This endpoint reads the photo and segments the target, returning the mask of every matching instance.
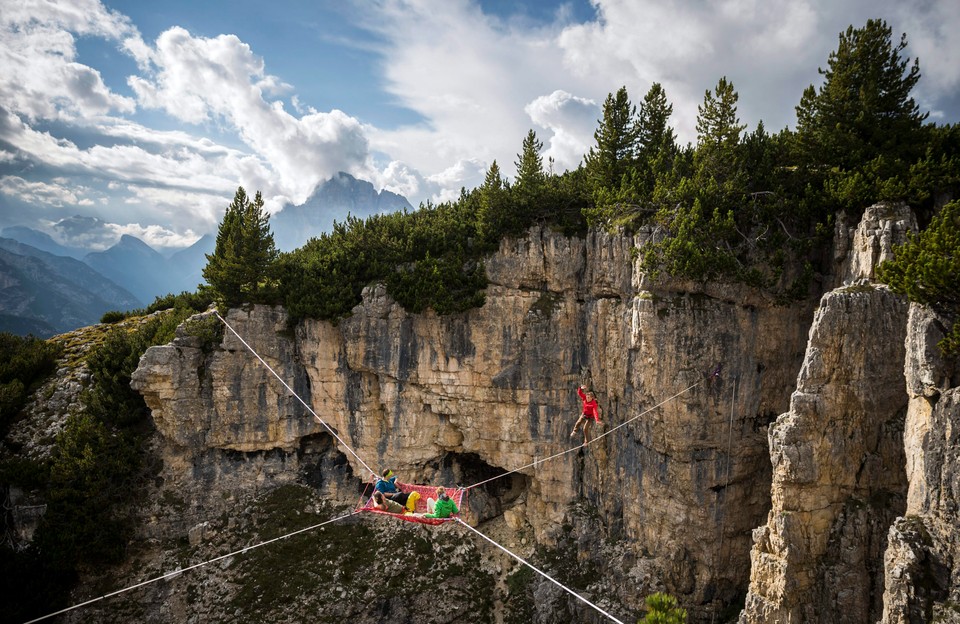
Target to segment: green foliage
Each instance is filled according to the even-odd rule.
[[[145,350],[150,346],[167,342],[172,338],[175,327],[193,311],[177,310],[158,315],[142,322],[134,330],[116,327],[88,357],[91,378],[90,387],[81,395],[84,411],[68,416],[64,429],[57,437],[49,466],[46,487],[47,509],[36,531],[34,544],[45,566],[70,571],[78,566],[116,563],[122,560],[133,531],[133,506],[141,490],[140,485],[151,469],[145,441],[152,428],[142,396],[130,388],[130,378]]]
[[[920,77],[919,62],[902,58],[901,54],[907,46],[906,35],[902,35],[898,45],[892,43],[892,31],[885,21],[871,19],[861,28],[850,27],[839,36],[838,48],[828,56],[828,69],[819,69],[825,80],[816,96],[810,88],[804,95],[798,111],[799,131],[817,152],[807,156],[814,161],[849,170],[882,155],[892,159],[903,158],[909,161],[915,158],[922,122],[928,115],[922,114],[910,94]]]
[[[132,522],[115,509],[116,502],[125,499],[139,466],[138,449],[126,436],[116,434],[104,423],[89,414],[80,414],[69,418],[57,441],[56,456],[52,462],[47,493],[47,508],[35,535],[35,545],[47,559],[65,567],[80,564],[107,564],[121,561],[132,533]]]
[[[904,244],[895,248],[894,259],[882,263],[877,270],[877,278],[888,284],[894,291],[905,295],[912,301],[927,305],[953,319],[952,327],[939,346],[946,354],[960,354],[960,323],[955,322],[960,316],[960,201],[954,201],[946,205],[926,229],[916,236],[910,236]]]
[[[716,159],[720,160],[733,156],[740,141],[740,136],[745,126],[740,124],[737,114],[737,104],[739,97],[732,83],[722,76],[713,92],[706,90],[703,104],[698,107],[697,127],[698,139],[698,157],[702,160]],[[712,163],[708,162],[701,165],[709,168]]]
[[[531,128],[524,139],[521,152],[518,156],[518,160],[515,164],[517,169],[517,175],[516,186],[519,191],[529,195],[534,195],[539,191],[545,182],[546,176],[543,170],[543,164],[540,152],[543,147],[542,141],[538,140],[535,132]]]
[[[126,319],[137,316],[142,316],[156,312],[171,309],[191,310],[195,312],[203,312],[214,302],[215,298],[214,290],[207,286],[203,286],[195,292],[184,291],[178,294],[171,293],[166,295],[156,297],[154,301],[144,309],[135,309],[127,311],[108,311],[101,317],[100,322],[106,324],[114,324]]]
[[[495,159],[486,173],[484,184],[478,189],[478,199],[476,223],[476,231],[481,244],[485,249],[492,250],[496,249],[502,236],[519,234],[525,222],[513,208],[511,197],[511,188],[502,178],[498,164]]]
[[[603,106],[603,114],[599,127],[594,134],[596,144],[585,157],[585,163],[591,185],[596,189],[611,189],[619,187],[623,176],[633,167],[637,153],[640,131],[637,123],[635,106],[630,102],[626,87],[621,87],[616,94],[608,94]]]
[[[210,314],[189,318],[184,321],[181,326],[181,330],[184,335],[199,338],[201,342],[201,348],[206,352],[210,352],[218,345],[222,343],[224,334],[224,324],[215,316]]]
[[[432,307],[441,314],[462,311],[482,302],[481,290],[486,284],[479,253],[473,242],[476,236],[475,218],[466,212],[466,201],[426,206],[415,212],[371,216],[364,221],[350,216],[345,223],[335,223],[333,232],[311,240],[303,247],[281,258],[278,272],[281,288],[292,316],[337,319],[347,316],[360,301],[362,289],[369,284],[379,281],[387,284],[389,293],[399,302],[417,311]]]
[[[686,610],[679,607],[676,598],[664,593],[658,592],[646,597],[645,601],[648,611],[641,622],[644,624],[686,624],[687,620],[687,615]]]
[[[157,297],[154,302],[147,306],[145,312],[149,314],[154,312],[171,309],[187,309],[196,312],[202,312],[208,309],[215,299],[214,294],[209,288],[202,288],[195,292],[190,292],[184,291],[178,294],[169,294]]]
[[[113,310],[112,311],[108,311],[103,314],[100,320],[100,323],[109,324],[113,324],[128,318],[129,314],[125,312]]]
[[[9,427],[25,404],[30,393],[41,383],[54,372],[57,358],[60,354],[60,347],[53,343],[32,336],[22,337],[0,331],[0,437],[6,434]]]
[[[226,308],[245,303],[269,303],[276,299],[275,284],[272,272],[278,255],[268,221],[270,216],[264,210],[262,197],[259,190],[251,202],[243,188],[239,186],[232,203],[228,206],[218,232],[214,253],[206,255],[208,263],[203,272],[203,276],[212,289],[218,302]]]

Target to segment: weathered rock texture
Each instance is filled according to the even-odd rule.
[[[230,311],[226,321],[265,360],[261,363],[230,329],[212,350],[188,335],[146,353],[133,380],[153,411],[163,463],[156,498],[175,500],[183,510],[174,518],[158,503],[143,533],[158,544],[178,536],[203,549],[210,533],[229,532],[230,522],[202,523],[298,481],[340,505],[355,503],[360,486],[387,465],[411,482],[471,485],[467,518],[530,556],[536,543],[557,553],[556,570],[624,621],[637,620],[645,594],[664,590],[678,597],[694,622],[735,620],[746,623],[913,622],[952,617],[951,605],[960,602],[957,579],[957,367],[933,348],[948,319],[909,308],[902,299],[872,282],[875,266],[916,222],[905,206],[874,206],[856,228],[838,224],[834,269],[817,310],[809,302],[782,307],[747,289],[686,284],[649,285],[630,257],[638,238],[592,233],[582,241],[535,228],[523,239],[506,241],[486,262],[490,282],[484,307],[450,317],[405,312],[379,285],[368,288],[353,315],[337,324],[306,320],[291,327],[283,309],[258,306]],[[510,594],[530,600],[524,622],[601,621],[599,615],[548,583],[531,582]],[[597,390],[608,435],[583,450],[567,437],[580,408],[574,389],[586,380]],[[479,564],[502,595],[514,574],[494,555]],[[355,622],[377,621],[376,615],[343,612]]]
[[[907,363],[905,368],[909,401],[904,438],[907,458],[906,469],[909,485],[905,515],[890,528],[889,545],[885,557],[885,592],[882,624],[917,624],[925,622],[960,622],[960,552],[958,504],[960,500],[960,377],[956,360],[944,359],[936,345],[943,337],[945,320],[925,307],[911,305],[907,336]]]
[[[908,208],[870,207],[852,238],[852,256],[842,264],[843,282],[859,282],[825,294],[810,331],[806,355],[788,410],[769,428],[770,452],[773,464],[772,507],[766,525],[755,530],[750,587],[741,623],[872,622],[880,617],[883,593],[882,560],[889,525],[904,510],[907,485],[904,470],[903,430],[907,401],[903,388],[903,368],[908,307],[902,298],[870,283],[874,263],[889,255],[889,246],[900,241],[913,222]]]
[[[606,537],[624,544],[626,553],[613,565],[598,562],[612,579],[631,578],[632,583],[610,583],[627,612],[635,614],[647,592],[665,590],[680,597],[696,619],[735,603],[747,581],[751,529],[761,523],[769,507],[770,471],[766,438],[767,423],[786,408],[801,361],[812,311],[807,303],[780,308],[745,290],[645,290],[630,255],[636,239],[595,233],[581,241],[534,228],[525,239],[506,241],[486,265],[490,282],[484,307],[452,317],[408,313],[389,298],[382,287],[370,287],[351,317],[338,324],[306,320],[289,331],[283,310],[261,307],[231,310],[226,320],[341,438],[339,471],[363,480],[388,465],[408,481],[471,484],[520,467],[519,472],[470,491],[471,521],[484,521],[508,512],[511,524],[546,544],[555,543],[575,501],[589,505],[602,517]],[[331,437],[229,330],[220,346],[207,355],[187,338],[147,351],[134,378],[164,437],[164,479],[200,509],[223,508],[222,492],[237,493],[288,481],[316,471],[312,446],[330,445]],[[575,388],[588,377],[596,389],[608,429],[636,419],[588,448],[528,466],[572,447],[568,434],[580,410]],[[329,493],[346,499],[349,484]],[[319,475],[328,489],[336,480]],[[597,556],[586,548],[578,557]],[[722,363],[722,374],[710,375]]]
[[[767,524],[755,531],[750,589],[743,622],[869,622],[878,617],[882,590],[880,570],[886,533],[893,519],[903,511],[906,488],[902,436],[906,402],[901,383],[907,305],[886,289],[858,287],[825,294],[811,330],[807,354],[789,410],[770,429],[770,451],[774,466],[771,510]]]

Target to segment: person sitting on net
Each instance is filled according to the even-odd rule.
[[[452,515],[460,512],[456,504],[446,493],[444,487],[438,487],[436,491],[437,497],[436,501],[432,497],[428,497],[427,502],[428,513],[423,516],[425,518],[448,518]]]
[[[375,491],[373,497],[374,500],[373,507],[379,510],[397,514],[401,514],[405,512],[405,507],[396,501],[386,498],[383,493],[379,491]]]
[[[383,470],[382,477],[378,479],[375,485],[375,490],[383,494],[384,497],[396,502],[405,507],[410,511],[415,511],[416,507],[416,503],[420,496],[419,492],[402,492],[396,485],[397,477],[390,468]]]

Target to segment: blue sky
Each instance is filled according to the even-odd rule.
[[[807,84],[816,84],[841,31],[878,16],[909,37],[908,55],[919,58],[923,77],[913,95],[935,122],[956,123],[960,118],[960,5],[952,0],[592,0],[523,2],[460,0],[272,1],[0,0],[0,227],[21,224],[48,231],[62,242],[102,248],[130,233],[163,250],[185,246],[215,229],[237,186],[262,191],[270,211],[306,200],[319,184],[341,170],[408,197],[413,204],[455,197],[461,187],[475,187],[494,158],[509,177],[527,129],[535,129],[557,171],[576,167],[591,144],[604,97],[624,84],[637,103],[654,82],[661,82],[674,108],[672,122],[682,142],[695,141],[696,106],[723,75],[739,90],[739,118],[752,129],[761,118],[769,131],[795,124],[794,108]],[[97,217],[82,237],[64,221],[75,215]]]

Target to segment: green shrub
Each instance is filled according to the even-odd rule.
[[[960,323],[955,322],[960,315],[960,201],[955,201],[946,205],[925,230],[914,236],[908,236],[908,241],[894,249],[894,259],[882,263],[877,270],[877,278],[886,283],[895,291],[906,296],[912,301],[927,305],[953,320],[951,327],[939,346],[945,354],[960,354]]]
[[[123,320],[129,317],[130,313],[113,310],[104,313],[100,319],[100,323],[107,324],[113,324]]]
[[[57,358],[61,352],[59,345],[32,336],[22,337],[0,332],[0,436],[5,435],[9,427],[25,404],[31,392],[54,372]]]
[[[687,620],[687,614],[685,609],[679,608],[676,598],[664,593],[658,592],[646,597],[645,601],[648,611],[641,622],[644,624],[686,624]]]

